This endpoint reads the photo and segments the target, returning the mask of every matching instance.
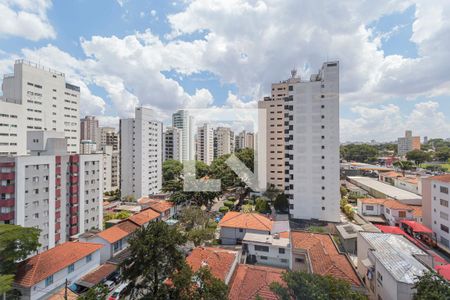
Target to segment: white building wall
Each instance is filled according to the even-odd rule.
[[[197,160],[201,161],[210,166],[214,158],[214,133],[212,128],[210,124],[205,123],[204,125],[198,128],[197,135],[197,145],[196,150],[197,156]]]
[[[24,106],[19,104],[6,102],[8,100],[0,97],[0,156],[15,155],[25,155],[27,152],[26,137],[26,119]]]
[[[221,227],[220,230],[220,235],[221,243],[231,245],[236,244],[238,240],[242,240],[244,237],[246,233],[254,233],[261,234],[270,235],[270,231],[263,231],[251,229],[243,229],[227,227]]]
[[[429,199],[431,210],[431,228],[436,237],[437,242],[439,247],[443,247],[446,251],[450,251],[450,235],[449,231],[450,225],[450,183],[436,180],[431,180],[431,197],[426,197]]]
[[[301,219],[316,219],[335,222],[339,221],[339,130],[339,62],[326,62],[317,76],[312,75],[311,81],[302,82],[293,84],[290,92],[291,100],[285,103],[289,117],[287,128],[288,132],[287,153],[286,160],[290,163],[286,168],[286,190],[290,203],[290,214],[292,218]]]
[[[194,120],[187,110],[180,110],[173,114],[172,119],[173,126],[182,130],[182,161],[189,160],[195,160],[195,150],[194,127]]]
[[[291,256],[291,251],[290,247],[281,247],[265,244],[255,242],[243,241],[247,246],[248,251],[248,255],[255,255],[257,260],[258,264],[262,264],[276,267],[285,268],[289,268]],[[264,251],[260,251],[255,249],[255,245],[263,246],[267,246],[270,250],[268,252]],[[279,253],[280,248],[284,249],[285,253]],[[267,257],[267,259],[260,258],[263,257]]]

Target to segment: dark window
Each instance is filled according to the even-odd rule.
[[[443,186],[440,186],[440,192],[443,193],[448,194],[448,188]]]
[[[293,86],[291,85],[289,85],[289,91],[293,91]]]
[[[325,209],[325,207],[322,207],[323,212]]]
[[[243,232],[243,229],[241,228],[239,228],[239,232]]]
[[[442,224],[440,226],[441,230],[447,233],[449,233],[449,227]]]
[[[269,252],[269,247],[267,246],[256,245],[254,246],[255,250],[256,251]]]
[[[285,254],[285,249],[283,248],[279,248],[279,254]]]
[[[289,209],[292,209],[290,210],[294,209],[294,205],[293,204],[289,204]]]
[[[295,257],[295,262],[302,263],[304,263],[304,258],[301,258],[297,257],[296,259]]]
[[[260,256],[260,259],[263,260],[267,260],[268,259],[267,256]]]

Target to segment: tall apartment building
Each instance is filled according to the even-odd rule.
[[[4,75],[2,87],[3,96],[0,100],[0,112],[0,155],[26,155],[26,131],[64,131],[68,153],[79,153],[79,143],[80,139],[79,124],[80,115],[79,110],[80,88],[66,82],[64,74],[24,60],[16,60],[14,66],[14,73]]]
[[[93,228],[103,229],[103,212],[102,205],[103,199],[102,186],[103,182],[101,174],[102,164],[102,155],[88,155],[68,154],[64,133],[51,131],[30,131],[27,136],[29,156],[0,157],[0,224],[15,224],[27,227],[35,227],[41,230],[39,241],[41,245],[39,251],[44,251],[66,241],[71,237],[76,237],[81,233]]]
[[[339,145],[339,65],[337,61],[325,62],[318,74],[312,74],[309,81],[300,81],[288,84],[289,97],[285,98],[285,141],[286,145],[285,191],[290,203],[290,214],[293,219],[315,219],[335,222],[339,222]]]
[[[100,127],[99,132],[100,130],[100,145],[102,146],[109,145],[113,147],[113,151],[115,151],[119,150],[120,141],[119,135],[114,127]]]
[[[197,143],[196,152],[197,160],[201,161],[210,166],[214,158],[214,132],[210,124],[204,123],[202,126],[198,127],[197,134]]]
[[[167,127],[163,135],[164,152],[164,156],[163,160],[175,160],[182,161],[182,130],[178,128],[172,127]]]
[[[214,131],[214,158],[216,158],[226,154],[229,154],[234,153],[235,148],[234,139],[234,132],[228,127],[217,127]]]
[[[399,156],[403,156],[407,153],[413,150],[420,150],[421,146],[420,136],[412,136],[412,132],[411,130],[407,130],[406,132],[405,130],[405,136],[403,137],[398,138],[398,154]]]
[[[156,120],[155,114],[153,110],[146,108],[140,107],[135,109],[135,118],[125,119],[120,119],[121,163],[121,192],[123,196],[131,195],[137,198],[157,193],[160,191],[162,183],[162,123]]]
[[[240,132],[236,137],[235,135],[235,147],[236,151],[242,149],[246,148],[255,149],[255,137],[254,133],[248,132],[244,130],[245,131]]]
[[[450,186],[450,174],[435,176],[424,178],[422,178],[422,221],[424,225],[430,228],[433,232],[439,247],[446,249],[446,251],[450,252],[450,193],[449,194]]]
[[[85,116],[85,118],[81,119],[80,122],[80,139],[81,141],[85,140],[89,140],[96,144],[99,149],[100,143],[100,134],[99,123],[95,116]]]
[[[182,130],[182,161],[189,160],[195,160],[195,148],[194,125],[194,120],[187,110],[180,110],[172,115],[172,123],[173,127],[178,128]]]

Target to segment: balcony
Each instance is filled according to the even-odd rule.
[[[56,167],[55,170],[55,172],[57,175],[61,175],[61,167]]]
[[[78,232],[78,227],[76,226],[72,227],[69,229],[69,231],[70,235],[72,236],[77,234]]]
[[[72,216],[70,219],[70,225],[77,225],[78,223],[78,217],[76,216]]]
[[[0,221],[2,221],[13,220],[15,215],[14,211],[7,213],[0,213]]]
[[[70,196],[69,200],[70,204],[78,204],[78,197],[74,196]]]
[[[62,225],[58,222],[56,223],[55,224],[55,232],[58,232],[60,230],[61,226]]]
[[[55,182],[56,186],[61,186],[61,178],[56,178]]]
[[[11,194],[15,193],[15,186],[13,185],[9,185],[7,186],[0,186],[0,193]]]
[[[56,199],[57,197],[58,199],[61,195],[61,190],[60,189],[56,189],[55,192]]]
[[[70,176],[70,182],[71,184],[75,184],[78,183],[78,176]]]
[[[78,206],[74,206],[70,208],[70,214],[72,215],[76,215],[78,212]]]
[[[61,206],[61,200],[55,200],[55,209],[59,209]]]
[[[71,186],[69,190],[71,194],[77,194],[78,192],[78,187],[76,184],[75,186]]]
[[[79,155],[71,155],[70,158],[70,162],[73,163],[78,163],[79,161]]]
[[[0,168],[11,168],[15,167],[15,162],[2,162],[4,163],[0,163]]]
[[[55,158],[55,162],[56,164],[60,164],[61,162],[61,156],[56,156]]]
[[[15,200],[14,198],[10,198],[10,199],[1,200],[0,198],[0,207],[14,207],[15,205]]]
[[[0,173],[0,180],[14,180],[15,178],[15,173],[13,172],[9,172],[11,173]]]
[[[72,165],[69,167],[69,171],[72,173],[78,173],[78,166],[76,165]]]
[[[56,233],[55,236],[55,242],[58,242],[60,239],[60,233]]]
[[[55,219],[60,219],[61,215],[61,213],[62,212],[58,211],[56,212],[55,213]]]

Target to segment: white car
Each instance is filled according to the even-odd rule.
[[[105,281],[104,284],[108,289],[110,291],[114,289],[115,283],[113,281],[109,280],[107,281]]]

